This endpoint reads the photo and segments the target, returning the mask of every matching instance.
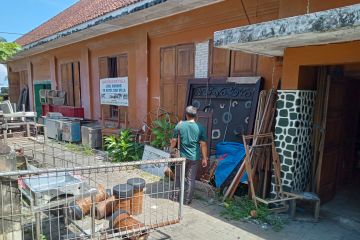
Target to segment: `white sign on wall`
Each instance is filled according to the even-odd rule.
[[[100,79],[100,94],[101,104],[108,105],[124,106],[128,106],[128,77],[117,77],[115,78],[108,78]]]

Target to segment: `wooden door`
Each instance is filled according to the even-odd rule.
[[[194,44],[184,44],[186,45],[173,46],[169,47],[161,48],[160,52],[161,56],[161,63],[160,65],[161,71],[160,75],[161,79],[161,107],[167,111],[175,114],[180,118],[183,114],[183,110],[184,110],[186,94],[187,84],[188,80],[194,77]]]
[[[66,104],[68,105],[72,105],[73,103],[73,88],[70,88],[69,90],[69,85],[71,86],[69,82],[71,81],[72,83],[72,65],[71,63],[67,63],[65,64],[61,64],[61,90],[66,92]]]
[[[10,72],[8,73],[9,85],[9,100],[13,103],[17,103],[19,98],[20,92],[20,76],[19,72]]]
[[[66,92],[66,101],[67,105],[80,107],[81,105],[81,94],[80,73],[80,66],[79,62],[68,62],[70,63],[61,64],[61,89]]]
[[[332,78],[331,80],[328,103],[327,117],[325,139],[322,162],[321,166],[320,179],[318,187],[318,192],[323,203],[332,199],[336,191],[337,178],[339,171],[339,166],[343,156],[344,144],[343,146],[345,128],[344,121],[346,117],[345,115],[346,87],[346,80],[343,78]]]
[[[349,183],[353,180],[352,177],[354,167],[354,163],[356,148],[356,143],[358,126],[359,100],[359,90],[360,84],[359,79],[354,79],[346,78],[346,86],[344,91],[346,94],[344,101],[343,112],[343,122],[342,147],[343,151],[337,168],[338,172],[337,179],[337,186],[338,188],[345,184]]]

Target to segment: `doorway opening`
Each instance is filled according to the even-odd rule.
[[[358,203],[360,199],[360,189],[358,186],[360,183],[360,64],[347,64],[349,65],[300,67],[299,82],[299,86],[303,89],[317,90],[317,100],[322,103],[317,107],[315,105],[312,144],[314,152],[314,156],[311,169],[309,189],[317,192],[321,200],[322,204],[327,203],[323,206],[330,206],[341,203],[341,206],[351,209],[358,209],[357,213],[360,215],[360,207]],[[317,139],[314,135],[318,134]],[[322,102],[318,99],[323,99]]]

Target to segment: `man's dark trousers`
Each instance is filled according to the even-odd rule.
[[[185,180],[184,203],[187,204],[191,203],[193,196],[195,188],[195,183],[197,172],[201,162],[200,160],[186,160],[185,173]],[[175,181],[175,189],[178,190],[180,189],[181,173],[181,164],[180,166],[176,166],[176,170],[175,172],[176,176]]]

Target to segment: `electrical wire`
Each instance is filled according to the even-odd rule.
[[[18,35],[24,35],[26,34],[12,32],[6,32],[0,31],[0,34],[5,34]]]
[[[246,10],[245,6],[243,2],[243,0],[241,0],[241,3],[245,14],[248,21],[249,26],[251,24],[250,19]]]

